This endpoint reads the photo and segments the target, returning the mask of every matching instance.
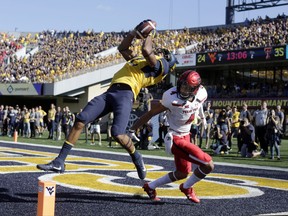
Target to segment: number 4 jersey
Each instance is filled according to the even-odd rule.
[[[197,115],[200,115],[201,118],[204,118],[203,105],[207,98],[207,92],[205,88],[201,84],[198,91],[193,100],[184,100],[177,96],[176,86],[171,88],[164,93],[161,101],[162,105],[169,109],[167,116],[170,127],[169,129],[173,135],[179,135],[183,136],[189,133],[192,122]]]

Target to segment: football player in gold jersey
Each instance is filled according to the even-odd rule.
[[[65,170],[64,162],[71,149],[76,143],[85,125],[97,119],[102,117],[111,112],[114,114],[113,124],[111,130],[111,135],[131,156],[132,160],[136,167],[139,178],[143,180],[146,176],[146,169],[141,154],[137,152],[131,138],[134,132],[131,132],[130,136],[126,134],[126,129],[128,124],[129,118],[133,103],[141,89],[158,83],[164,79],[168,73],[174,71],[177,61],[176,57],[167,50],[161,48],[154,51],[153,48],[152,34],[143,39],[142,48],[141,47],[142,55],[140,56],[134,56],[132,48],[132,43],[137,35],[135,30],[129,32],[118,47],[119,51],[127,62],[114,76],[108,90],[102,94],[92,99],[77,116],[75,123],[66,141],[65,141],[59,154],[54,160],[47,164],[41,164],[37,165],[38,169],[63,173]]]

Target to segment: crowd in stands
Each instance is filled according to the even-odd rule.
[[[288,26],[288,18],[284,15],[280,15],[275,19],[271,19],[267,17],[263,20],[260,16],[258,19],[249,21],[247,19],[242,25],[236,25],[229,27],[225,27],[225,26],[214,29],[206,29],[200,30],[200,34],[196,33],[196,41],[200,41],[199,45],[193,50],[190,51],[193,52],[223,51],[231,50],[246,49],[258,47],[270,46],[277,45],[282,45],[287,44],[288,40],[287,28]]]
[[[97,65],[100,65],[105,62],[110,62],[114,60],[115,56],[110,56],[103,58],[98,58],[94,56],[95,54],[112,47],[117,46],[120,42],[124,34],[86,32],[81,34],[72,32],[64,32],[46,31],[33,35],[27,35],[24,41],[28,41],[39,47],[39,50],[34,54],[24,56],[18,59],[14,56],[10,54],[9,64],[2,64],[0,72],[2,82],[18,82],[22,80],[34,83],[49,83],[73,76],[77,72],[83,70],[92,68],[95,69]]]
[[[261,98],[276,97],[288,97],[288,82],[266,83],[268,82],[259,83],[255,82],[249,83],[240,82],[236,83],[230,82],[230,84],[227,80],[227,82],[216,84],[218,85],[210,85],[206,86],[209,97],[210,98],[220,98],[218,97],[225,98],[256,98],[263,97]]]
[[[78,32],[68,31],[57,32],[52,30],[33,34],[20,35],[18,38],[12,35],[5,33],[0,33],[0,83],[21,82],[44,83],[50,83],[84,73],[123,61],[122,57],[117,53],[113,55],[102,57],[95,55],[119,45],[126,33],[122,32],[98,33],[91,31]],[[179,49],[185,49],[186,53],[243,49],[273,45],[288,44],[288,18],[284,15],[279,16],[273,20],[268,17],[264,19],[260,17],[257,19],[227,26],[218,26],[194,28],[186,28],[174,30],[158,31],[154,39],[157,45],[167,48],[177,54]],[[253,83],[234,83],[230,81],[220,80],[219,84],[206,86],[210,98],[250,97],[275,97],[288,96],[288,82],[279,82],[276,84],[251,82]],[[160,98],[163,92],[172,86],[164,81],[149,89],[155,99]],[[15,53],[21,49],[30,46],[40,48],[36,53],[17,58]],[[140,52],[141,41],[137,39],[134,43],[137,52]],[[189,45],[191,49],[186,49]]]
[[[117,33],[113,32],[107,33],[102,32],[98,33],[91,31],[80,32],[66,31],[61,32],[53,31],[45,31],[35,34],[27,34],[16,39],[14,36],[2,33],[0,39],[0,82],[16,82],[49,83],[70,77],[75,75],[119,62],[123,59],[117,53],[113,55],[102,57],[97,56],[96,54],[109,49],[113,47],[117,47],[126,33],[122,32]],[[264,20],[260,17],[256,20],[247,21],[243,23],[235,24],[227,26],[216,26],[190,29],[186,28],[174,30],[158,31],[154,39],[157,45],[164,47],[176,53],[180,49],[185,49],[187,53],[230,50],[275,45],[283,45],[288,43],[288,35],[287,31],[288,23],[288,18],[284,15],[279,15],[276,19],[271,19],[267,16]],[[14,54],[23,47],[27,47],[29,45],[40,48],[35,54],[27,55],[17,58],[16,59]],[[140,52],[140,40],[136,40],[134,44],[137,51]],[[188,50],[185,48],[195,44]]]
[[[0,33],[0,66],[8,62],[8,58],[10,58],[16,52],[23,47],[22,43],[21,38],[17,39],[12,35],[11,35],[4,33]]]

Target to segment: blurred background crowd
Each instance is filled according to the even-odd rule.
[[[98,68],[105,67],[122,61],[121,55],[116,52],[106,56],[97,55],[102,52],[117,47],[127,32],[99,32],[89,31],[81,32],[65,31],[59,32],[52,30],[36,33],[30,33],[17,37],[4,32],[0,33],[0,82],[18,82],[49,83],[74,76],[80,73],[85,73],[89,71],[93,71]],[[268,17],[252,20],[246,20],[245,22],[231,25],[194,28],[186,28],[174,30],[158,31],[154,38],[156,46],[164,47],[172,51],[176,54],[180,52],[191,53],[244,49],[267,46],[284,45],[288,43],[288,32],[287,34],[288,20],[284,14],[272,19]],[[25,47],[26,51],[26,55],[19,57],[14,54]],[[140,40],[135,40],[134,45],[137,51],[140,52]],[[213,88],[219,94],[219,86]],[[38,52],[29,52],[36,48]]]

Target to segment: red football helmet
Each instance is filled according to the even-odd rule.
[[[177,82],[177,92],[179,96],[183,99],[187,99],[196,95],[197,92],[201,83],[201,78],[199,74],[195,71],[189,70],[182,73]]]

